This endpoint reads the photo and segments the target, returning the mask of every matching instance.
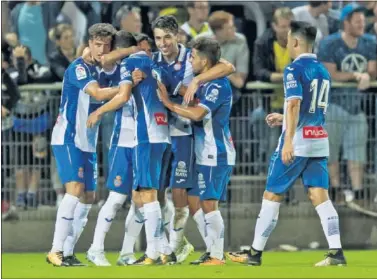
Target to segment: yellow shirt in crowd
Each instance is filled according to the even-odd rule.
[[[286,66],[290,63],[291,63],[291,58],[290,60],[288,49],[280,46],[277,41],[274,41],[273,46],[274,53],[275,59],[275,66],[276,72],[283,73]],[[279,89],[276,89],[271,101],[271,107],[275,109],[282,109],[284,104],[284,91]]]

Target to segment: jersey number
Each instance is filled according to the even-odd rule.
[[[319,96],[318,101],[317,103],[318,85],[318,79],[314,79],[311,83],[310,87],[310,91],[312,94],[312,98],[309,113],[315,113],[317,107],[322,108],[324,109],[324,113],[325,115],[327,109],[328,103],[328,99],[330,87],[330,83],[329,80],[322,80],[322,84],[320,89],[319,92]]]

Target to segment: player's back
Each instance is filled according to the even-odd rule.
[[[328,135],[324,128],[326,111],[328,106],[329,94],[331,86],[331,77],[324,65],[319,62],[314,54],[304,54],[295,59],[291,64],[287,66],[284,72],[284,79],[285,95],[286,101],[296,98],[301,99],[299,118],[294,141],[295,155],[306,157],[319,157],[328,156]],[[284,137],[286,123],[284,117],[283,126],[283,133],[279,142],[279,147],[282,148],[282,144]],[[285,103],[284,113],[286,114],[287,101]]]
[[[167,110],[159,99],[157,93],[158,86],[157,81],[153,76],[153,71],[159,71],[150,57],[145,52],[139,52],[124,60],[121,65],[121,78],[123,81],[123,76],[130,76],[132,72],[137,69],[141,70],[147,76],[137,86],[132,89],[136,108],[135,112],[136,130],[136,139],[137,143],[147,142],[152,143],[170,142],[168,131]]]

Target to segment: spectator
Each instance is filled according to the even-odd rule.
[[[296,21],[304,21],[309,23],[316,27],[317,27],[317,32],[316,41],[314,47],[314,52],[317,52],[319,43],[323,38],[329,35],[329,29],[327,17],[327,13],[331,7],[331,1],[309,1],[309,5],[302,6],[294,8],[292,11]]]
[[[210,27],[213,31],[213,35],[209,35],[215,39],[220,43],[221,51],[221,58],[225,59],[235,66],[236,72],[228,77],[231,83],[233,91],[233,105],[241,98],[241,90],[244,86],[248,75],[249,57],[249,50],[246,39],[244,35],[236,32],[233,15],[224,11],[216,11],[210,15],[209,22]],[[208,33],[206,34],[202,34],[199,36],[208,36]]]
[[[271,28],[267,29],[255,42],[254,46],[253,63],[254,74],[257,80],[265,82],[282,83],[283,79],[283,72],[285,68],[291,61],[287,47],[287,37],[291,22],[293,18],[293,14],[289,7],[283,7],[275,10],[272,21]],[[281,128],[266,129],[265,118],[268,113],[273,112],[283,113],[284,95],[283,89],[263,92],[271,95],[260,100],[258,108],[251,112],[251,122],[254,136],[259,145],[257,159],[260,169],[255,171],[258,173],[266,173],[267,161],[275,149],[281,132]]]
[[[74,32],[72,26],[68,24],[60,24],[55,27],[51,29],[49,33],[49,37],[56,45],[56,50],[50,54],[49,58],[52,77],[51,81],[62,81],[64,76],[65,70],[69,65],[76,57],[76,49],[74,43]]]
[[[188,38],[189,39],[187,34],[186,33],[183,29],[179,28],[177,36],[177,42],[182,45],[187,46],[188,42]]]
[[[25,1],[27,2],[18,4],[11,12],[11,33],[6,34],[7,41],[13,46],[15,46],[19,44],[27,46],[30,48],[33,59],[37,60],[39,64],[45,65],[48,63],[47,58],[48,53],[51,53],[54,49],[54,44],[48,40],[48,30],[52,27],[56,25],[56,20],[65,1],[51,1],[46,2],[36,1]]]
[[[182,25],[181,29],[186,32],[189,41],[190,41],[200,34],[207,35],[212,35],[213,33],[207,21],[209,13],[209,5],[208,1],[189,1],[187,4],[187,9],[189,16],[189,20]]]
[[[49,129],[51,120],[47,111],[48,105],[48,100],[45,92],[38,91],[36,92],[23,92],[20,100],[17,104],[14,110],[14,124],[13,129],[15,133],[15,141],[17,146],[15,159],[17,167],[16,174],[16,186],[18,193],[17,202],[17,206],[21,208],[37,208],[37,192],[39,185],[41,173],[41,167],[47,164],[46,159],[48,151],[47,140],[44,135]],[[30,48],[23,46],[17,46],[13,52],[13,61],[15,68],[9,69],[10,75],[18,84],[49,82],[51,75],[48,68],[40,65],[31,58]],[[28,193],[25,192],[28,188]]]
[[[377,34],[377,3],[375,3],[373,11],[374,15],[374,21],[368,25],[366,29],[366,33],[372,34],[375,35]]]
[[[6,184],[7,179],[6,178],[10,176],[11,167],[13,160],[12,156],[14,155],[12,151],[13,149],[12,131],[13,123],[11,113],[14,107],[19,100],[20,96],[17,86],[14,82],[9,76],[4,67],[2,65],[2,69],[1,104],[1,131],[2,129],[1,138],[2,143],[1,146],[1,182],[2,196],[1,194],[2,202],[2,211],[1,209],[2,216],[2,220],[6,219],[13,213],[15,208],[10,204],[10,194]],[[2,56],[2,63],[3,61],[3,54]]]
[[[132,7],[128,5],[123,5],[117,12],[115,18],[115,22],[114,26],[119,29],[122,30],[133,33],[140,33],[142,29],[142,22],[141,20],[140,9],[136,7]]]
[[[143,33],[139,33],[134,35],[137,42],[139,48],[146,52],[148,55],[152,56],[152,52],[154,51],[154,41],[147,35]]]
[[[327,112],[327,129],[329,136],[330,147],[329,166],[330,178],[333,198],[340,201],[341,195],[339,190],[341,185],[340,177],[339,156],[342,147],[342,159],[347,160],[347,166],[355,200],[347,205],[355,207],[363,205],[363,199],[368,195],[368,189],[363,188],[364,169],[366,154],[368,127],[366,115],[362,110],[362,105],[371,105],[363,92],[369,85],[370,81],[376,78],[376,42],[369,36],[364,34],[365,18],[362,8],[356,4],[348,4],[342,9],[340,18],[343,25],[343,30],[326,38],[321,42],[318,55],[320,61],[324,62],[332,77],[333,81],[344,82],[354,81],[358,82],[358,88],[338,88],[331,91],[330,105]]]

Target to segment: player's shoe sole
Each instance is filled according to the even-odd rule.
[[[238,252],[229,252],[225,254],[228,259],[234,262],[238,263],[247,264],[248,262],[248,253],[245,251],[242,251]]]
[[[145,253],[144,255],[133,263],[132,266],[149,266],[156,265],[156,263],[157,261],[147,257]]]
[[[216,258],[208,257],[206,260],[199,264],[201,266],[216,266],[225,265],[225,260],[221,260]]]
[[[347,265],[346,260],[343,254],[343,252],[340,248],[340,250],[334,251],[330,251],[325,255],[326,257],[325,259],[321,261],[314,265],[316,267],[335,266],[345,266]]]

